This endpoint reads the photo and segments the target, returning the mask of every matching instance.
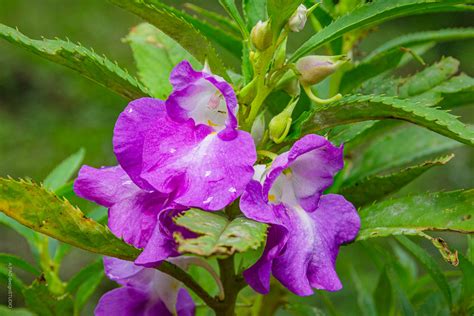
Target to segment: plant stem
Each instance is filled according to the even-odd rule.
[[[223,259],[218,259],[218,261],[221,279],[224,289],[225,295],[225,299],[219,302],[220,304],[213,309],[217,316],[235,316],[235,308],[238,294],[245,285],[245,283],[243,279],[235,274],[234,260],[233,256]]]

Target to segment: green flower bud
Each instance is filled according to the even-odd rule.
[[[251,36],[251,40],[253,44],[258,50],[263,51],[270,47],[272,45],[273,37],[270,24],[269,21],[261,22],[263,21],[258,21],[256,25],[252,28],[250,36]]]
[[[273,117],[269,124],[269,135],[271,140],[278,144],[284,141],[290,129],[292,121],[292,113],[298,101],[298,98],[291,101],[288,105],[282,112],[277,115]]]
[[[300,32],[304,27],[306,23],[307,19],[307,15],[308,11],[306,7],[302,4],[298,6],[298,7],[294,14],[291,16],[288,22],[288,26],[291,31],[296,32]]]
[[[343,64],[347,61],[346,57],[342,55],[334,56],[325,56],[309,55],[311,56],[306,56],[300,59],[296,62],[296,68],[299,73],[299,79],[300,83],[304,86],[310,86],[320,82],[333,73]]]

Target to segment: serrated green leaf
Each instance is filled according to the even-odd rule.
[[[35,267],[21,258],[11,254],[4,253],[0,253],[0,263],[4,264],[6,266],[11,265],[30,273],[36,276],[39,276],[41,272]]]
[[[424,267],[435,282],[443,294],[450,307],[452,304],[452,297],[451,290],[447,281],[442,271],[438,265],[432,257],[426,253],[424,249],[419,246],[406,237],[404,236],[396,236],[397,241],[411,253]]]
[[[403,35],[383,43],[382,45],[371,51],[371,52],[363,61],[369,61],[376,56],[382,53],[393,49],[397,47],[411,47],[411,46],[432,41],[437,42],[442,42],[456,40],[460,40],[474,38],[474,28],[455,28],[451,29],[444,29],[433,31],[427,31],[419,32]]]
[[[290,139],[299,137],[301,131],[305,134],[312,133],[327,128],[352,122],[382,119],[395,119],[404,120],[422,126],[440,134],[470,145],[474,145],[474,130],[461,122],[453,115],[447,112],[433,108],[423,106],[417,103],[392,97],[384,96],[371,96],[354,95],[345,97],[339,101],[318,108],[298,119],[292,127],[290,134]]]
[[[276,37],[280,32],[280,31],[288,20],[293,14],[301,3],[303,3],[303,0],[267,0],[267,8],[268,16],[271,21],[272,28]]]
[[[36,40],[29,38],[13,28],[0,24],[0,38],[3,38],[11,43],[24,48],[44,58],[72,69],[91,80],[113,91],[127,99],[136,99],[147,95],[146,91],[141,85],[136,78],[129,75],[128,72],[109,60],[105,57],[99,55],[92,51],[68,41],[44,39],[42,40]]]
[[[139,73],[138,73],[141,80],[146,86],[150,92],[151,96],[160,99],[166,99],[172,90],[172,87],[169,81],[169,76],[173,68],[180,62],[187,59],[197,70],[203,66],[189,53],[176,42],[152,25],[147,23],[142,23],[132,29],[128,36],[125,39],[130,45],[132,49]]]
[[[242,3],[243,11],[247,26],[249,32],[253,27],[259,20],[264,21],[267,19],[267,0],[243,0]]]
[[[73,310],[73,300],[67,293],[60,297],[55,297],[49,292],[48,287],[43,278],[40,278],[35,280],[32,285],[24,289],[22,293],[25,298],[26,303],[29,309],[39,315],[44,316],[70,315],[74,315]]]
[[[396,192],[416,178],[434,166],[438,166],[446,164],[455,155],[451,155],[442,157],[416,165],[385,175],[381,175],[369,176],[353,183],[353,184],[342,187],[338,192],[351,202],[357,207],[362,206],[381,199],[388,195]]]
[[[330,141],[336,145],[340,145],[349,142],[357,137],[363,133],[363,132],[372,127],[378,122],[376,121],[365,121],[356,123],[336,126],[330,130],[327,136]]]
[[[176,224],[200,235],[196,238],[185,239],[181,234],[176,234],[175,238],[178,244],[178,251],[181,253],[190,253],[205,256],[213,256],[211,255],[226,256],[231,255],[236,252],[244,252],[250,249],[258,249],[265,239],[266,235],[267,225],[262,223],[256,222],[246,218],[239,217],[231,221],[220,215],[195,209],[191,209],[175,219]]]
[[[161,2],[150,0],[108,0],[112,3],[143,18],[155,26],[167,35],[172,38],[203,64],[207,61],[212,71],[217,74],[227,78],[225,68],[214,47],[209,41],[201,32],[197,30],[195,26],[178,14],[178,12],[170,10],[168,6],[164,6]],[[242,51],[239,49],[239,56]]]
[[[455,231],[465,233],[474,233],[474,189],[443,192],[422,194],[383,201],[361,209],[359,213],[361,218],[361,228],[357,240],[363,240],[376,237],[383,237],[391,235],[416,235],[424,231],[436,230],[437,231]]]
[[[398,1],[388,0],[379,0],[364,5],[358,8],[346,15],[339,18],[319,32],[314,35],[308,40],[291,56],[290,61],[294,62],[303,56],[311,52],[325,44],[338,38],[344,34],[362,27],[364,28],[398,17],[414,14],[418,14],[430,12],[438,12],[448,10],[456,4],[460,4],[465,1],[447,0],[443,1],[425,0],[402,0]]]
[[[69,244],[89,251],[127,260],[134,260],[140,251],[128,245],[114,236],[108,228],[88,218],[77,208],[73,206],[66,200],[62,200],[46,189],[31,182],[0,178],[0,211],[22,224],[34,230]]]
[[[66,184],[69,179],[70,179],[80,166],[84,158],[85,151],[82,147],[79,151],[70,156],[64,160],[48,174],[43,183],[44,187],[50,190],[55,191],[59,188]]]

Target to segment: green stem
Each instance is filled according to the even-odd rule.
[[[40,266],[48,283],[48,287],[50,292],[57,295],[60,295],[64,293],[64,284],[59,277],[58,272],[58,267],[55,262],[51,259],[49,251],[49,237],[42,234],[39,238],[38,248],[39,250],[39,260]]]
[[[245,287],[245,283],[242,277],[235,274],[234,260],[234,256],[223,259],[218,259],[218,261],[221,279],[224,289],[225,299],[219,302],[220,304],[213,308],[217,316],[234,316],[237,299],[238,294],[243,287]]]

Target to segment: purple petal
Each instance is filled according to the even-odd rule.
[[[109,208],[108,226],[117,237],[125,239],[124,241],[139,248],[144,247],[151,235],[156,225],[158,213],[164,208],[168,200],[168,196],[157,192],[149,192],[142,190],[132,182],[126,173],[119,167],[113,167],[97,169],[87,166],[83,166],[74,185],[74,189],[77,195],[95,202]]]
[[[169,119],[165,119],[156,122],[145,138],[144,151],[144,172],[141,176],[158,191],[168,193],[178,190],[175,202],[189,207],[197,207],[207,210],[218,210],[228,205],[240,195],[251,178],[253,173],[252,165],[256,162],[255,147],[251,135],[242,131],[237,131],[237,136],[231,140],[224,140],[214,133],[210,133],[200,128],[195,128],[191,122],[179,124]]]
[[[237,128],[237,100],[231,85],[221,78],[208,73],[204,71],[200,72],[194,70],[188,61],[183,61],[175,67],[170,76],[170,81],[174,89],[166,102],[167,111],[169,116],[174,120],[179,122],[183,122],[191,118],[196,125],[203,124],[213,126],[225,126],[232,130]]]
[[[288,236],[288,231],[285,227],[277,225],[272,225],[269,229],[265,248],[263,254],[257,262],[243,273],[246,282],[256,291],[262,294],[267,294],[270,289],[270,280],[271,272],[273,267],[274,259],[279,256],[283,248],[285,247]]]
[[[264,195],[268,194],[277,180],[281,176],[283,171],[289,168],[292,173],[287,177],[291,177],[292,189],[297,200],[297,204],[302,206],[305,211],[312,212],[317,208],[319,199],[324,190],[330,186],[333,182],[333,178],[338,171],[343,168],[343,148],[334,146],[325,138],[321,136],[312,134],[305,136],[296,142],[289,151],[277,157],[271,166],[264,184]],[[283,200],[281,202],[292,204],[292,202]]]
[[[309,213],[301,209],[287,209],[291,221],[285,224],[290,233],[284,253],[273,261],[273,275],[288,289],[298,295],[309,295],[313,294],[312,288],[333,291],[341,289],[341,284],[335,270],[335,263],[340,245],[352,241],[356,236],[360,226],[360,220],[355,208],[341,196],[332,194],[321,196],[320,205],[316,211]]]
[[[177,315],[180,316],[191,316],[195,315],[195,304],[192,298],[189,293],[186,289],[183,288],[179,290],[178,295],[176,306]]]
[[[142,98],[130,102],[123,112],[119,116],[115,125],[113,141],[115,154],[119,163],[135,183],[144,189],[148,189],[149,185],[140,178],[140,174],[142,170],[142,156],[144,137],[146,133],[151,126],[157,119],[166,115],[166,110],[163,101],[151,98]]]
[[[94,312],[96,316],[107,316],[111,315],[118,316],[153,316],[157,315],[170,316],[172,315],[163,303],[162,301],[158,300],[150,304],[149,297],[146,293],[131,287],[123,287],[115,289],[104,294],[99,301]]]

